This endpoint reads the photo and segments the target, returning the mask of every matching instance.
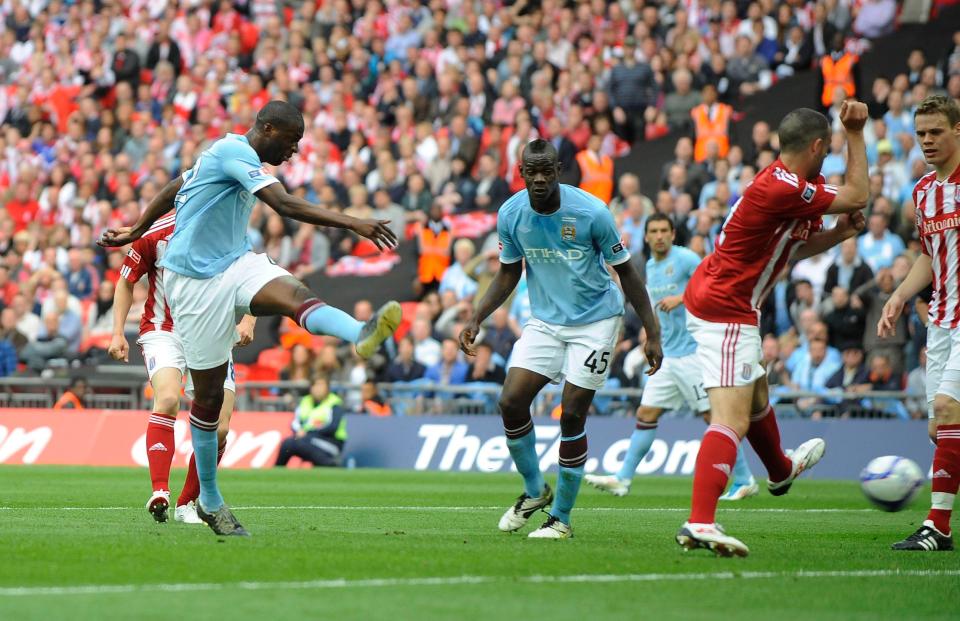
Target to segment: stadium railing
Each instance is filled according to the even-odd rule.
[[[781,386],[772,386],[771,399],[780,417],[827,417],[916,418],[925,416],[926,406],[924,396],[899,391],[837,392],[819,393],[787,390]],[[394,415],[494,415],[501,386],[494,384],[471,384],[452,386],[418,381],[410,383],[385,383],[377,385],[379,392],[390,405]],[[241,411],[262,411],[291,412],[309,389],[309,383],[301,381],[252,382],[238,382],[236,410]],[[88,382],[93,392],[87,398],[87,406],[95,408],[140,410],[149,409],[150,401],[145,392],[143,377],[121,374],[110,377],[91,372]],[[0,408],[51,408],[71,383],[68,378],[18,377],[0,377]],[[608,387],[598,391],[593,404],[597,415],[631,417],[639,404],[643,389]],[[535,416],[550,416],[559,402],[560,386],[550,385],[538,397],[533,406]],[[360,387],[342,382],[331,382],[331,390],[343,397],[350,410],[360,406]],[[675,415],[692,416],[692,411],[678,411]]]

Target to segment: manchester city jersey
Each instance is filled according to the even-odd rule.
[[[663,298],[683,294],[688,282],[701,260],[697,254],[683,247],[672,246],[666,257],[659,261],[651,257],[646,264],[647,287],[652,304],[656,307]],[[680,357],[695,353],[697,344],[686,328],[686,311],[682,304],[668,312],[657,309],[658,318],[661,328],[662,349],[665,357]]]
[[[228,134],[202,153],[192,168],[183,174],[183,184],[175,199],[177,214],[176,228],[159,266],[193,278],[206,279],[223,272],[238,258],[252,248],[247,235],[248,220],[255,201],[254,193],[278,180],[266,172],[258,155],[243,135]]]
[[[500,243],[500,261],[507,264],[525,260],[532,316],[547,323],[566,326],[583,325],[624,314],[624,296],[609,274],[605,264],[618,265],[630,259],[629,251],[624,247],[612,216],[603,202],[578,188],[560,184],[560,209],[548,215],[541,215],[532,209],[526,189],[516,193],[503,204],[499,210],[497,226]]]

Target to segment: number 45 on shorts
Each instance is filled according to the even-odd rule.
[[[584,367],[588,368],[592,374],[602,375],[607,371],[610,352],[608,351],[592,351],[588,356],[584,363]]]

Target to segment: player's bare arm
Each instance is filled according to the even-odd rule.
[[[460,348],[466,354],[472,356],[476,354],[474,343],[480,328],[481,323],[507,300],[518,284],[522,274],[523,266],[522,260],[511,263],[501,263],[500,268],[480,303],[476,314],[464,328],[459,335]]]
[[[122,227],[105,231],[97,243],[103,247],[120,247],[140,239],[160,217],[171,211],[174,207],[175,198],[183,183],[183,176],[178,176],[160,190],[158,194],[153,198],[136,223],[130,227]]]
[[[652,375],[660,368],[663,358],[659,323],[653,308],[645,285],[636,269],[630,261],[626,261],[615,266],[625,295],[638,314],[646,333],[646,340],[644,348],[644,353],[650,368],[646,375]]]
[[[842,103],[840,117],[845,130],[847,145],[847,165],[844,184],[839,187],[835,198],[826,213],[831,214],[839,214],[860,211],[866,207],[869,196],[869,185],[868,168],[863,130],[868,117],[866,104],[849,100]]]
[[[835,226],[828,230],[812,234],[806,243],[800,247],[794,257],[797,261],[820,254],[841,243],[848,238],[858,235],[865,228],[865,218],[862,212],[857,211],[843,214],[839,217]]]
[[[370,240],[380,249],[396,247],[398,240],[389,227],[390,220],[359,219],[325,209],[288,193],[281,183],[273,183],[256,192],[256,196],[282,216],[311,224],[346,229]]]
[[[904,305],[921,291],[932,283],[933,275],[930,255],[920,253],[907,276],[891,295],[882,310],[880,320],[877,327],[877,335],[883,338],[895,336],[896,331],[896,323],[902,312]]]
[[[129,345],[124,333],[124,326],[132,304],[134,284],[123,278],[119,278],[115,287],[113,310],[113,332],[110,345],[107,352],[114,360],[129,362]]]

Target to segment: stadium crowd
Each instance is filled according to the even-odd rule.
[[[524,186],[516,168],[521,147],[534,136],[550,139],[560,152],[563,178],[608,201],[637,264],[644,265],[644,219],[655,211],[670,215],[680,243],[703,255],[711,251],[723,219],[753,176],[777,157],[777,137],[766,122],[756,123],[747,149],[726,138],[743,98],[803,70],[821,75],[823,109],[840,129],[835,113],[842,99],[856,95],[870,103],[868,134],[871,182],[868,232],[833,255],[806,259],[783,274],[765,308],[764,349],[772,384],[826,395],[828,388],[897,390],[922,383],[923,300],[892,339],[876,339],[873,327],[883,302],[909,268],[917,247],[910,188],[926,168],[913,140],[911,107],[927,94],[943,91],[960,98],[960,32],[945,58],[926,58],[920,49],[866,92],[856,93],[856,61],[869,39],[894,30],[896,4],[891,0],[731,0],[470,2],[394,0],[244,0],[120,1],[9,0],[0,5],[4,19],[0,43],[0,197],[0,375],[35,372],[103,352],[113,329],[110,309],[123,253],[97,248],[95,238],[106,228],[131,224],[158,190],[224,132],[246,132],[263,103],[283,98],[302,108],[307,128],[298,154],[277,172],[290,190],[327,208],[392,221],[398,233],[419,249],[418,276],[397,356],[370,368],[335,343],[308,339],[288,323],[281,328],[283,378],[308,380],[318,373],[361,386],[351,405],[384,415],[390,407],[369,380],[450,384],[502,382],[510,350],[530,312],[524,285],[488,322],[476,360],[462,359],[454,339],[498,268],[496,239],[488,235],[500,203]],[[371,254],[372,248],[341,232],[287,221],[258,203],[249,226],[252,244],[298,276]],[[613,161],[639,142],[669,134],[678,136],[674,159],[664,165],[660,188],[642,188],[634,173],[614,178]],[[630,316],[612,373],[614,385],[639,386],[642,377],[639,321]],[[823,171],[832,183],[844,173],[843,138],[837,131]],[[127,327],[134,332],[147,291],[138,287]],[[800,412],[818,415],[821,399],[798,400]],[[488,214],[465,233],[462,217]],[[363,321],[373,309],[363,300],[353,311]],[[921,416],[923,402],[893,414]],[[856,402],[866,412],[896,405]]]

